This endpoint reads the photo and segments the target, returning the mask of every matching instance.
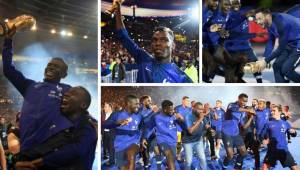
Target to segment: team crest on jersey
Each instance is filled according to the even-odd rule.
[[[242,25],[242,29],[246,29],[248,27],[248,23],[246,22]]]
[[[174,120],[171,120],[169,125],[169,129],[172,129],[176,127],[174,123]]]
[[[61,86],[57,85],[56,87],[58,92],[58,94],[60,97],[63,96],[62,93],[63,88]]]
[[[170,82],[169,82],[167,78],[165,78],[162,83],[172,83]]]
[[[282,133],[285,133],[286,132],[286,128],[284,124],[282,124],[281,129],[280,129]]]
[[[48,95],[49,97],[54,98],[61,100],[62,96],[62,92],[60,91],[50,90],[49,94]]]
[[[152,70],[146,66],[145,69],[146,70],[150,72],[152,72]]]

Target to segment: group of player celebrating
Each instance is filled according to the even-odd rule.
[[[154,148],[154,157],[156,161],[156,168],[161,170],[163,161],[169,170],[174,170],[179,168],[175,165],[176,159],[180,161],[180,156],[184,154],[183,162],[186,170],[193,168],[192,162],[194,155],[199,161],[196,168],[207,169],[207,154],[205,154],[205,143],[209,143],[210,149],[210,159],[215,160],[222,159],[220,156],[220,149],[224,146],[226,155],[221,164],[222,169],[226,169],[231,162],[235,160],[234,169],[242,169],[244,159],[247,155],[250,149],[255,157],[255,169],[268,169],[276,165],[277,160],[281,161],[282,166],[292,169],[298,169],[297,164],[288,149],[288,144],[290,141],[290,136],[295,137],[296,132],[287,121],[291,116],[288,106],[284,106],[272,104],[264,99],[253,99],[252,106],[247,106],[248,100],[247,94],[241,93],[236,102],[229,103],[227,109],[223,109],[221,100],[216,100],[216,107],[211,107],[208,103],[204,104],[196,101],[191,101],[191,108],[189,97],[185,96],[182,99],[182,104],[175,107],[172,101],[168,100],[163,101],[160,108],[152,103],[151,97],[147,95],[142,96],[139,100],[135,95],[129,95],[124,98],[125,106],[123,110],[112,113],[108,119],[102,124],[102,128],[107,129],[115,129],[115,135],[114,144],[116,165],[120,170],[127,169],[131,170],[135,169],[136,156],[139,152],[143,160],[145,169],[150,168],[151,164],[149,160],[150,148]],[[267,152],[262,166],[260,160],[260,147],[267,145]]]
[[[211,84],[216,74],[220,75],[225,77],[225,82],[230,83],[244,83],[243,77],[245,72],[252,72],[258,83],[262,83],[262,72],[271,61],[275,59],[273,67],[275,82],[280,83],[286,83],[290,81],[296,82],[300,82],[300,76],[295,70],[298,66],[300,62],[299,54],[300,52],[300,4],[296,5],[283,13],[272,12],[268,9],[263,9],[241,8],[241,4],[240,0],[205,0],[203,7],[202,23],[203,49],[203,81]],[[253,50],[250,41],[251,38],[265,36],[267,33],[249,33],[249,21],[253,21],[263,28],[268,30],[268,42],[265,49],[264,59],[258,60],[257,56]],[[279,41],[277,50],[273,50],[276,38]],[[247,63],[250,68],[245,68]]]

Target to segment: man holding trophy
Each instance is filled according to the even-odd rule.
[[[35,18],[29,15],[22,15],[13,19],[4,21],[0,21],[0,36],[10,36],[14,35],[17,31],[22,29],[35,26],[36,22]]]
[[[72,149],[75,144],[70,137],[69,132],[73,131],[77,133],[76,127],[78,124],[62,113],[64,105],[66,105],[66,99],[64,95],[70,93],[70,85],[61,83],[61,79],[65,78],[67,75],[68,66],[62,58],[52,58],[45,68],[43,81],[39,82],[27,78],[17,69],[13,63],[13,37],[17,31],[34,26],[36,22],[34,17],[27,15],[22,15],[13,19],[9,19],[4,22],[0,22],[0,35],[5,37],[2,54],[3,70],[3,74],[12,84],[24,98],[20,119],[20,152],[15,155],[14,161],[17,170],[42,169],[63,169],[67,167],[80,170],[85,169],[91,169],[94,155],[93,145],[95,144],[96,133],[91,128],[90,133],[93,137],[86,137],[87,140],[81,140],[88,131],[81,131],[82,126],[79,127],[80,133],[77,140],[84,142],[79,149]],[[84,162],[72,161],[81,157],[90,159]],[[49,157],[54,150],[61,156],[54,156],[50,159],[44,159]],[[88,117],[83,126],[90,127]],[[80,149],[88,149],[92,152],[84,152]],[[90,104],[85,104],[85,110]],[[77,98],[84,98],[82,94]],[[70,106],[77,105],[70,102]],[[38,161],[33,163],[36,158]],[[84,114],[88,116],[85,111]]]

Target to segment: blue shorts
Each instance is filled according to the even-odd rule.
[[[159,149],[161,153],[165,153],[166,150],[171,150],[173,154],[173,156],[176,156],[176,145],[174,146],[169,145],[165,143],[160,143],[162,144],[158,144]]]
[[[242,146],[245,146],[244,141],[242,137],[243,136],[237,135],[233,136],[229,135],[227,135],[224,133],[222,133],[222,138],[224,145],[225,149],[230,148],[236,148],[234,147],[238,148]]]

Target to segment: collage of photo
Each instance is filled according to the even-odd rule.
[[[0,0],[0,98],[0,170],[288,170],[298,170],[300,162],[300,112],[300,22],[300,2],[294,0],[122,0]]]

